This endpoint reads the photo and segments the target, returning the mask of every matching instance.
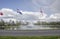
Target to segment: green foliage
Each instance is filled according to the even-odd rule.
[[[50,22],[49,25],[60,25],[60,22]]]
[[[20,22],[16,22],[16,24],[14,21],[6,22],[3,20],[1,20],[0,23],[0,29],[7,29],[13,26],[20,26],[21,23]],[[10,22],[11,22],[11,23],[10,24]]]
[[[0,39],[60,39],[60,36],[0,36]]]
[[[60,28],[59,24],[60,26],[60,22],[42,22],[38,21],[37,23],[34,23],[34,25],[48,25],[49,27],[56,28]]]
[[[0,22],[0,26],[4,26],[5,23],[2,19]]]
[[[37,21],[38,22],[33,24],[35,25],[60,25],[60,22],[43,22]]]
[[[34,23],[34,25],[48,25],[48,23],[46,22],[42,22],[38,21],[37,23]]]

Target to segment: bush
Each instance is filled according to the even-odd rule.
[[[0,29],[7,29],[13,26],[16,27],[14,26],[19,26],[20,24],[20,22],[16,22],[16,24],[13,20],[10,24],[10,22],[6,22],[3,20],[1,20],[0,23]]]

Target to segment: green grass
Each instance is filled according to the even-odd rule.
[[[0,39],[60,39],[60,36],[0,36]]]

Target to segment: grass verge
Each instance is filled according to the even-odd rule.
[[[60,36],[0,36],[0,39],[60,39]]]

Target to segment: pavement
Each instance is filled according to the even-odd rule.
[[[60,36],[60,30],[58,29],[53,30],[55,29],[51,30],[0,30],[0,36]]]

